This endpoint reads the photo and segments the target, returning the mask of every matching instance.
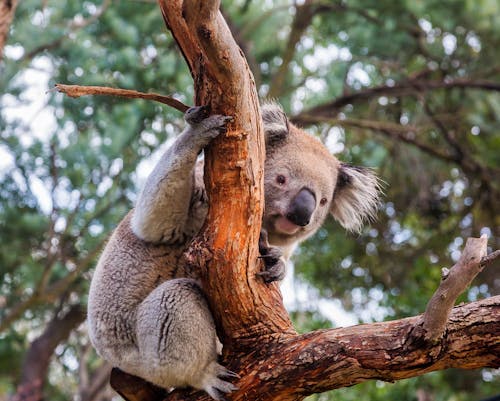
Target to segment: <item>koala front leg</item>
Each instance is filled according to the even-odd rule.
[[[268,239],[268,234],[265,229],[261,229],[259,240],[259,251],[264,263],[265,269],[264,271],[258,273],[267,284],[274,281],[280,281],[284,279],[286,272],[286,261],[280,248],[270,245]]]
[[[226,123],[233,118],[220,115],[208,116],[208,107],[202,106],[189,108],[185,114],[185,119],[188,125],[169,149],[165,153],[148,178],[136,205],[132,219],[132,229],[137,236],[146,241],[156,243],[182,243],[187,239],[184,230],[189,224],[191,198],[194,192],[193,171],[198,155],[205,146],[226,129]]]

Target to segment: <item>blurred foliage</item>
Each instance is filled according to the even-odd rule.
[[[315,289],[306,306],[297,301],[292,314],[299,330],[306,331],[333,324],[314,305],[328,298],[341,299],[344,309],[361,322],[420,314],[439,282],[441,266],[451,266],[468,236],[487,233],[492,249],[500,246],[500,94],[498,88],[500,81],[500,4],[495,0],[393,1],[384,0],[308,1],[296,6],[290,1],[223,1],[223,10],[252,67],[261,97],[273,92],[291,116],[310,111],[311,132],[321,137],[346,162],[375,167],[386,185],[380,218],[358,236],[348,235],[332,220],[300,249],[295,258],[296,281]],[[133,204],[141,180],[151,164],[144,163],[182,124],[182,116],[175,110],[152,103],[95,96],[72,99],[48,90],[56,83],[109,86],[171,94],[190,104],[194,90],[189,72],[164,24],[156,2],[145,0],[97,1],[23,0],[19,4],[0,68],[0,399],[15,391],[27,348],[57,314],[75,304],[84,305],[93,266],[107,236]],[[486,370],[468,372],[450,370],[396,383],[370,382],[320,395],[311,396],[310,400],[476,400],[500,392],[497,372]],[[90,352],[84,325],[55,349],[44,391],[48,400],[85,399],[79,384],[101,366],[98,358]],[[500,281],[491,267],[483,272],[462,300],[475,300],[499,293]],[[383,90],[332,109],[327,120],[314,109],[353,93],[367,93],[377,86]],[[305,15],[303,7],[312,7],[312,16],[293,43],[294,20]],[[478,84],[428,88],[427,84],[461,82]],[[396,93],[390,89],[411,81],[410,88]],[[281,89],[276,87],[277,78],[284,79]]]

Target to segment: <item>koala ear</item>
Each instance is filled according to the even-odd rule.
[[[262,105],[261,109],[264,128],[265,133],[266,147],[270,147],[285,140],[289,132],[289,120],[279,104],[271,102]]]
[[[330,211],[336,220],[347,230],[353,232],[360,232],[364,222],[374,221],[376,212],[379,206],[379,199],[381,188],[380,182],[378,178],[372,170],[368,168],[352,166],[345,163],[341,163],[339,169],[336,186],[331,206]]]

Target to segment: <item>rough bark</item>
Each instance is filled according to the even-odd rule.
[[[449,315],[459,295],[469,286],[472,281],[482,269],[481,263],[477,263],[486,255],[487,249],[487,236],[479,238],[469,238],[459,260],[450,271],[444,268],[441,284],[429,302],[426,309],[423,319],[423,327],[425,340],[438,340],[443,334],[447,324]]]
[[[18,1],[16,0],[0,0],[0,62],[3,58],[3,53],[4,47],[6,43],[9,32],[10,26],[14,17],[15,11]]]
[[[423,317],[338,329],[317,331],[300,336],[295,333],[283,305],[276,285],[267,286],[254,275],[260,266],[257,260],[257,244],[263,204],[262,191],[263,140],[256,93],[251,74],[242,54],[234,42],[215,1],[158,0],[164,18],[189,66],[194,79],[196,96],[195,104],[210,104],[213,112],[232,115],[235,119],[224,137],[218,138],[208,150],[205,175],[211,206],[204,230],[195,240],[188,253],[188,259],[202,268],[204,285],[224,347],[223,364],[242,376],[235,383],[240,389],[227,397],[233,400],[299,400],[310,394],[351,385],[372,379],[393,381],[451,367],[469,369],[486,366],[500,367],[500,296],[454,308],[448,320],[445,334],[437,341],[427,341],[417,329],[423,324]],[[137,378],[114,369],[111,379],[112,386],[129,401],[178,400],[209,400],[208,394],[187,389],[180,389],[168,394]]]

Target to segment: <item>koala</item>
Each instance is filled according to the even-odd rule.
[[[210,141],[224,131],[231,117],[209,114],[208,107],[193,107],[185,113],[187,127],[165,153],[147,180],[134,209],[130,211],[113,232],[99,260],[91,283],[88,302],[89,336],[98,353],[114,366],[166,389],[189,386],[206,392],[215,400],[224,400],[224,394],[237,389],[229,380],[237,376],[217,362],[219,344],[213,319],[199,281],[199,273],[183,261],[182,255],[205,221],[208,208],[208,200],[203,181],[203,162],[198,160],[198,155]],[[266,160],[264,170],[265,207],[259,246],[265,269],[259,274],[265,282],[279,281],[285,276],[286,262],[298,244],[316,232],[330,212],[348,231],[359,231],[364,221],[372,219],[377,209],[379,188],[378,181],[372,170],[339,162],[319,141],[293,125],[277,104],[263,105],[262,114],[266,139]]]
[[[359,232],[365,222],[373,219],[379,206],[380,183],[372,169],[344,164],[329,153],[328,149],[317,139],[290,123],[282,109],[272,102],[261,107],[264,126],[266,146],[266,158],[264,172],[265,206],[259,247],[267,269],[260,273],[266,282],[284,279],[286,263],[297,245],[315,233],[330,213],[347,231]]]

